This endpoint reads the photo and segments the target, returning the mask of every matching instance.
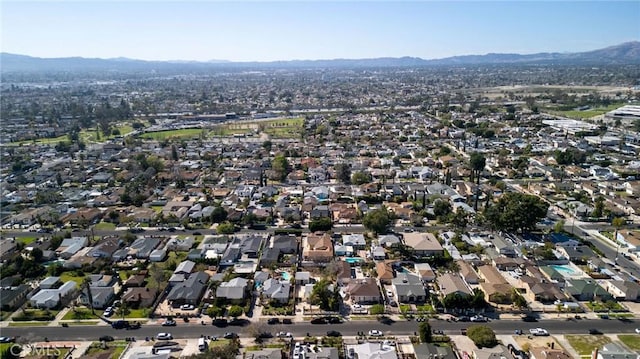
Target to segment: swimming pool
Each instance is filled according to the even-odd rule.
[[[566,275],[571,276],[578,274],[574,269],[569,266],[565,265],[550,265],[551,269],[552,268],[562,275]]]
[[[364,259],[363,258],[355,257],[345,257],[344,261],[350,264],[359,263],[364,261]]]
[[[284,272],[281,272],[282,279],[288,281],[291,279],[291,275],[287,272],[283,271]]]

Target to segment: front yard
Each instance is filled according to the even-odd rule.
[[[22,310],[19,310],[17,314],[11,319],[14,321],[18,321],[22,322],[27,321],[50,321],[54,319],[59,312],[58,310],[26,309]]]
[[[625,345],[630,349],[634,351],[640,351],[640,335],[634,334],[626,334],[624,335],[618,335],[618,339]]]
[[[94,355],[97,354],[106,355],[108,355],[104,353],[109,353],[109,358],[114,359],[118,359],[122,354],[127,347],[128,343],[124,341],[114,341],[105,343],[95,342],[91,344],[91,345],[84,354],[84,356]]]
[[[613,342],[608,336],[602,335],[565,335],[566,339],[575,350],[582,356],[586,356],[591,355],[594,349],[600,348],[604,345]]]

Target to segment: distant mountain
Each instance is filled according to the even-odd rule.
[[[493,53],[482,55],[469,55],[427,60],[415,57],[402,57],[396,58],[390,57],[367,59],[298,60],[265,62],[234,62],[223,60],[212,60],[205,62],[178,60],[170,61],[149,61],[124,58],[105,59],[76,57],[58,58],[41,58],[5,53],[0,53],[0,68],[2,72],[31,72],[54,71],[68,72],[83,71],[138,71],[206,69],[223,68],[301,68],[305,67],[318,68],[361,67],[411,67],[439,65],[443,66],[493,64],[574,64],[578,65],[635,64],[640,64],[640,41],[634,41],[601,49],[586,52],[572,53],[500,54]]]

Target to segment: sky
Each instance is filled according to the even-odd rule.
[[[497,53],[576,52],[592,50],[640,39],[640,1],[494,1],[277,1],[240,1],[228,2],[209,0],[176,1],[122,0],[48,1],[0,0],[1,36],[0,51],[40,57],[65,57],[74,56],[104,58],[122,57],[149,60],[195,60],[265,61],[303,59],[365,58],[410,56],[433,59],[459,55]]]

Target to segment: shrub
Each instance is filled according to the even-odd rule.
[[[486,347],[493,347],[498,344],[494,331],[486,325],[471,325],[467,330],[467,335],[479,348]]]

